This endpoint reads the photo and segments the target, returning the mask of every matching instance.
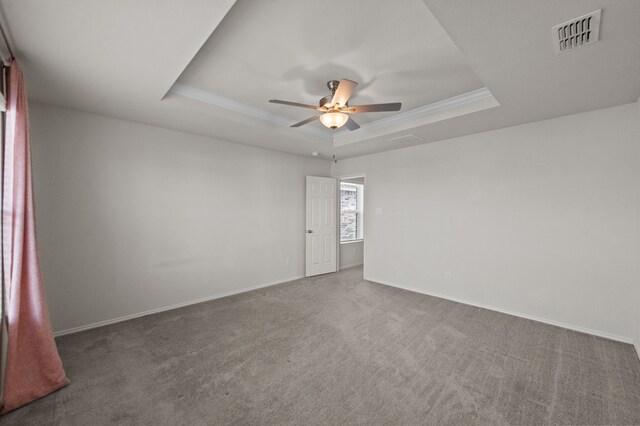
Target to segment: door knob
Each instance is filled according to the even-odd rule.
[[[310,230],[305,231],[310,234],[313,233],[313,232],[314,231]]]

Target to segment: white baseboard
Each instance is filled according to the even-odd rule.
[[[208,301],[226,297],[255,290],[304,278],[304,276],[298,276],[282,280],[270,282],[238,290],[235,290],[184,302],[168,306],[153,309],[133,314],[123,316],[98,322],[71,328],[54,332],[54,337],[57,337],[96,328],[145,316],[175,309]]]
[[[350,264],[340,265],[339,269],[341,270],[357,266],[359,266],[363,265],[363,262],[358,262],[356,263]]]
[[[365,277],[365,280],[381,284],[406,290],[469,305],[498,312],[535,321],[584,333],[600,337],[633,345],[634,343],[633,339],[628,337],[616,335],[556,321],[525,314],[478,303],[431,292],[418,288],[400,285],[382,280],[374,279],[376,278]],[[635,347],[640,357],[640,345],[636,344]]]
[[[617,341],[634,345],[639,358],[640,358],[640,342],[636,342],[631,338],[593,330],[586,328],[533,316],[465,300],[427,291],[413,287],[400,285],[373,278],[365,277],[365,280],[426,295],[507,314],[580,332]],[[231,291],[155,309],[119,317],[94,323],[58,331],[54,332],[54,337],[75,333],[153,314],[230,296],[255,290],[304,278],[304,276],[298,276],[283,280],[270,282],[238,290]],[[360,264],[352,265],[341,265],[341,269],[362,265]]]

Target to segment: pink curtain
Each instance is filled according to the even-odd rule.
[[[42,281],[36,246],[28,122],[26,89],[22,73],[16,61],[12,60],[7,81],[7,102],[4,177],[3,240],[5,275],[6,312],[8,324],[8,343],[3,414],[52,392],[68,384],[53,337]]]

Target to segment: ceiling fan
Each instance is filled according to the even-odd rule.
[[[401,103],[392,103],[349,106],[348,101],[352,94],[358,83],[347,79],[339,80],[332,80],[327,83],[327,87],[332,91],[331,95],[323,97],[319,102],[318,106],[273,99],[268,102],[311,109],[313,109],[322,113],[314,116],[293,125],[290,127],[299,127],[318,119],[328,128],[336,129],[345,126],[350,132],[361,127],[347,114],[370,112],[399,111],[401,108]]]

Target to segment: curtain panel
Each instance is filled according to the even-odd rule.
[[[7,345],[3,413],[10,411],[61,388],[68,383],[54,340],[43,286],[36,244],[28,118],[27,99],[24,77],[17,63],[13,58],[7,80],[7,104],[5,138],[3,196],[3,251],[8,345]]]

